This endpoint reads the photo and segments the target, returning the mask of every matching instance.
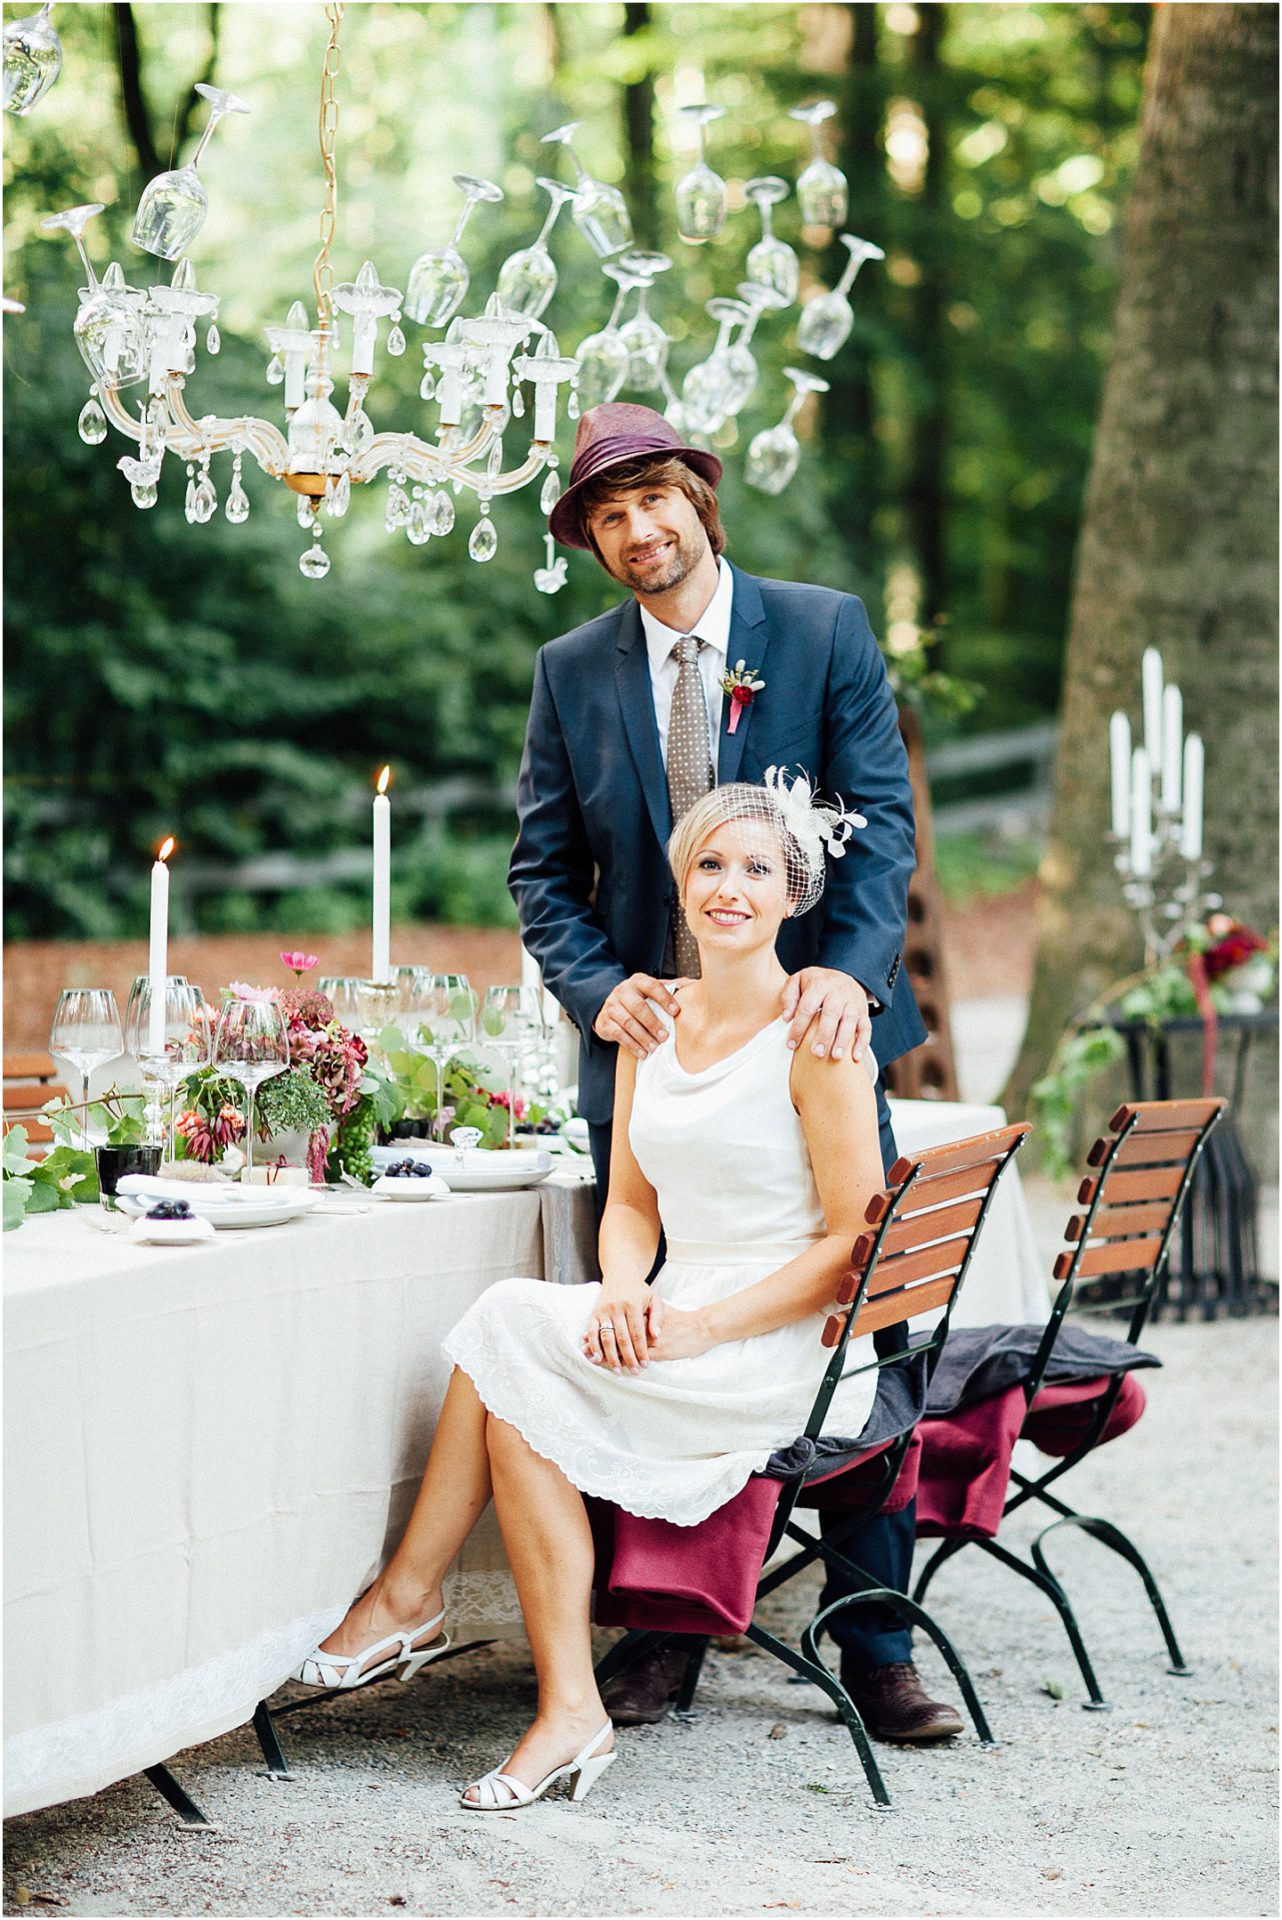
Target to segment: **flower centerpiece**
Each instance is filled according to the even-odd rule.
[[[424,1051],[408,1047],[405,1035],[398,1027],[387,1026],[375,1038],[381,1061],[372,1071],[378,1080],[381,1106],[377,1124],[386,1139],[424,1133],[445,1140],[454,1127],[473,1127],[482,1133],[481,1146],[494,1149],[506,1148],[509,1132],[507,1087],[493,1068],[464,1053],[449,1059],[439,1088],[436,1064]],[[517,1093],[513,1117],[518,1127],[538,1133],[556,1133],[565,1115],[559,1115],[552,1106]]]

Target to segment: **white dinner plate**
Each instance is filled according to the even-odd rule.
[[[309,1190],[290,1189],[264,1193],[252,1189],[253,1196],[237,1203],[211,1205],[206,1213],[200,1206],[198,1193],[193,1189],[189,1202],[193,1214],[208,1219],[219,1231],[244,1229],[281,1224],[310,1212],[321,1196]],[[144,1217],[154,1198],[120,1193],[117,1204],[132,1218]]]
[[[377,1179],[370,1191],[374,1198],[394,1202],[423,1202],[450,1196],[450,1188],[436,1173],[426,1178],[417,1175],[394,1177],[384,1174]]]

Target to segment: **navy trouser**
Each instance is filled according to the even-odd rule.
[[[909,1586],[915,1542],[915,1499],[897,1514],[877,1516],[852,1532],[840,1550],[879,1584],[904,1592]],[[912,1661],[911,1634],[893,1612],[883,1606],[871,1605],[847,1611],[834,1620],[830,1636],[859,1669]],[[603,1209],[608,1185],[611,1123],[590,1127],[590,1144],[596,1174],[598,1218]],[[888,1173],[898,1155],[887,1102],[880,1081],[876,1089],[883,1171]],[[843,1597],[850,1589],[844,1575],[831,1570],[822,1594],[821,1606]],[[902,1327],[881,1329],[874,1337],[878,1353],[898,1352],[902,1345]],[[843,1516],[820,1514],[821,1533],[839,1530]],[[657,1259],[662,1260],[662,1241]]]

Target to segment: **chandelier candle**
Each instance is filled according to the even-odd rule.
[[[171,835],[161,843],[151,874],[151,881],[148,972],[150,993],[148,1039],[150,1053],[155,1057],[164,1053],[169,893],[169,873],[167,862],[176,844]]]
[[[1131,731],[1128,716],[1121,712],[1114,712],[1110,719],[1109,729],[1111,788],[1112,832],[1120,840],[1125,840],[1129,830],[1129,809],[1131,762]]]
[[[372,945],[371,978],[375,983],[389,984],[393,978],[390,960],[390,802],[386,792],[390,777],[390,766],[385,766],[379,777],[373,807]]]

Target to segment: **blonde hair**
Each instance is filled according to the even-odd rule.
[[[714,787],[687,809],[672,831],[667,848],[669,864],[677,884],[679,901],[683,895],[689,870],[704,839],[719,826],[737,819],[769,826],[774,832],[785,860],[789,906],[794,912],[811,885],[811,867],[776,802],[764,787],[746,783],[730,783]]]

